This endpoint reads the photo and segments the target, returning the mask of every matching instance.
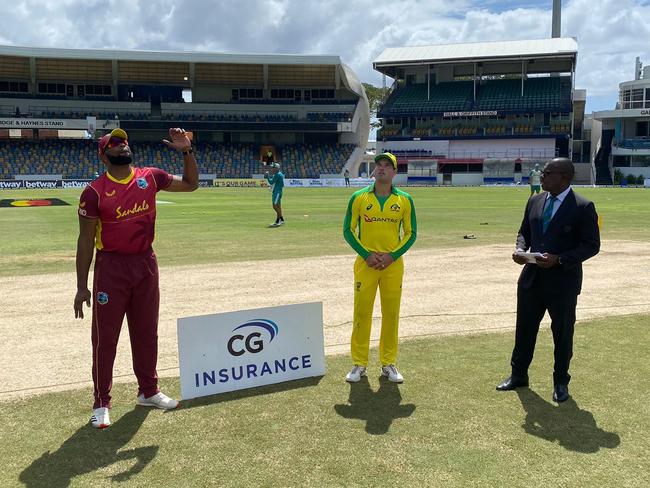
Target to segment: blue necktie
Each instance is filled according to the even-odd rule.
[[[553,211],[554,205],[558,198],[553,196],[549,196],[551,197],[547,200],[547,205],[543,213],[542,219],[543,233],[546,233],[548,227],[551,221],[553,215]]]

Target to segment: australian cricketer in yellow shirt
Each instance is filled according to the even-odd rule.
[[[398,345],[398,327],[404,265],[401,257],[414,243],[417,233],[415,208],[411,196],[392,185],[393,178],[397,172],[397,158],[389,152],[376,156],[375,183],[354,193],[349,202],[345,218],[343,231],[345,239],[358,255],[354,265],[354,313],[351,343],[351,353],[354,366],[345,379],[350,382],[356,382],[366,375],[373,309],[377,288],[379,286],[382,312],[382,325],[379,347],[379,354],[383,373],[390,381],[403,382],[403,377],[395,367]]]

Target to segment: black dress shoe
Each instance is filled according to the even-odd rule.
[[[568,400],[569,396],[568,385],[559,384],[554,386],[553,396],[552,397],[553,401],[560,403]]]
[[[529,381],[528,376],[518,377],[514,376],[510,376],[501,383],[495,387],[500,391],[508,391],[513,390],[519,387],[526,387],[529,385]]]

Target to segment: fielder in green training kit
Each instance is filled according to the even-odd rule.
[[[539,168],[539,164],[535,164],[533,169],[531,170],[529,174],[530,193],[531,197],[535,192],[536,194],[540,193],[541,187],[541,175],[542,173]]]
[[[280,170],[280,164],[276,162],[270,164],[271,168],[270,173],[266,171],[264,175],[270,186],[272,191],[272,204],[276,214],[276,221],[269,226],[271,227],[277,227],[285,224],[285,222],[283,217],[281,204],[283,188],[284,188],[284,175]]]
[[[401,257],[415,242],[417,230],[415,209],[411,195],[392,186],[392,181],[397,171],[397,159],[392,153],[384,153],[375,157],[375,183],[354,193],[349,202],[343,228],[344,238],[358,254],[354,266],[354,278],[355,284],[353,330],[351,340],[352,369],[346,376],[347,382],[357,382],[366,375],[373,310],[377,287],[379,287],[382,313],[382,324],[379,347],[379,352],[383,375],[393,382],[401,383],[404,379],[395,366],[398,346],[398,327],[404,265]]]

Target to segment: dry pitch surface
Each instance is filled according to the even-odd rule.
[[[327,354],[347,353],[351,326],[353,291],[352,256],[326,256],[313,258],[162,268],[158,366],[161,377],[178,375],[176,318],[180,317],[321,300],[324,306],[324,334]],[[0,401],[58,390],[89,387],[89,400],[91,381],[90,310],[84,320],[75,320],[72,305],[75,281],[73,273],[0,278],[1,300],[0,337]],[[452,250],[414,250],[405,256],[406,269],[403,290],[400,335],[403,339],[444,334],[459,334],[514,329],[516,281],[520,268],[510,260],[511,247],[496,245]],[[600,255],[585,263],[583,292],[578,301],[578,320],[635,313],[650,313],[650,301],[647,296],[650,285],[650,247],[640,242],[603,241]],[[123,327],[115,368],[115,381],[133,381],[127,328]],[[379,302],[377,298],[372,338],[375,345],[379,334]],[[503,351],[504,373],[508,368],[510,351]]]

